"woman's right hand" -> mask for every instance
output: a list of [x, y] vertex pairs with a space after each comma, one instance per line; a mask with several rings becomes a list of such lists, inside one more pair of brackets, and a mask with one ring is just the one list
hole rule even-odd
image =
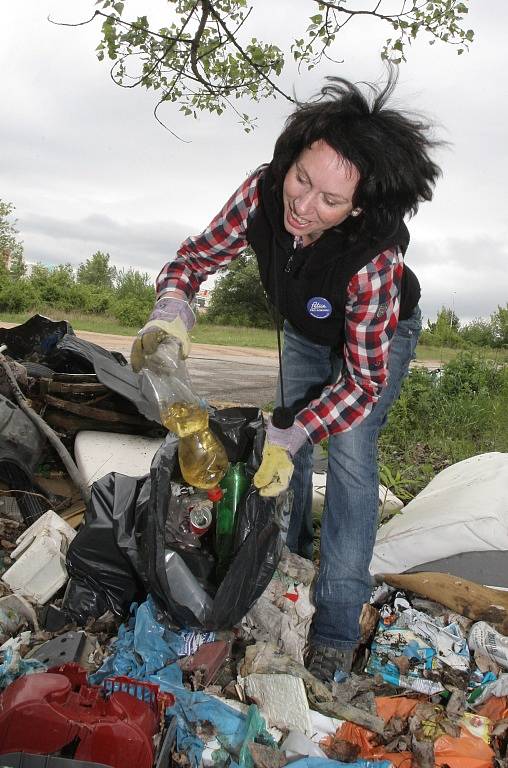
[[138, 372], [143, 368], [157, 369], [160, 365], [157, 361], [159, 347], [162, 343], [168, 348], [168, 342], [175, 341], [178, 345], [179, 355], [184, 359], [188, 357], [191, 343], [188, 332], [195, 322], [194, 314], [187, 301], [178, 298], [164, 297], [157, 303], [147, 323], [138, 333], [133, 343], [131, 351], [131, 365], [134, 371]]

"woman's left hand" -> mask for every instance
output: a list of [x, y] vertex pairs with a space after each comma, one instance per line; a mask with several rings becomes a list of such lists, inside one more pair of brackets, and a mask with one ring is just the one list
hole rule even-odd
[[291, 457], [299, 450], [307, 438], [307, 434], [299, 425], [295, 424], [286, 429], [275, 428], [270, 419], [267, 427], [265, 445], [264, 443], [262, 462], [253, 479], [255, 487], [260, 489], [260, 495], [270, 497], [277, 496], [288, 488], [294, 469]]

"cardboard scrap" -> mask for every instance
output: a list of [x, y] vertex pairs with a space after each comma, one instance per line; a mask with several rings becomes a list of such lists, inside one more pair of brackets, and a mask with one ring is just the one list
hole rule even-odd
[[248, 697], [253, 700], [268, 719], [268, 724], [283, 730], [297, 730], [309, 736], [313, 733], [308, 703], [304, 684], [301, 678], [286, 674], [275, 674], [271, 675], [254, 673], [245, 678], [245, 691]]

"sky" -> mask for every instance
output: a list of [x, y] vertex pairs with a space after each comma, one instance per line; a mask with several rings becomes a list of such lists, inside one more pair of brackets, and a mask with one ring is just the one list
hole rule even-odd
[[[109, 63], [96, 60], [95, 49], [100, 39], [99, 23], [73, 28], [52, 25], [46, 18], [77, 23], [93, 15], [94, 0], [0, 0], [1, 47], [0, 51], [0, 198], [15, 205], [17, 223], [27, 262], [80, 264], [98, 250], [109, 253], [112, 264], [156, 275], [187, 235], [200, 232], [250, 171], [271, 158], [273, 146], [292, 107], [282, 98], [244, 105], [257, 117], [257, 130], [247, 135], [232, 115], [212, 116], [202, 113], [198, 121], [184, 117], [168, 104], [159, 114], [185, 142], [179, 141], [153, 119], [154, 92], [116, 87], [109, 76]], [[423, 204], [410, 224], [411, 242], [406, 258], [421, 281], [423, 315], [433, 318], [442, 305], [452, 308], [464, 322], [489, 315], [508, 300], [507, 148], [508, 91], [504, 77], [508, 64], [505, 40], [508, 17], [507, 0], [472, 0], [467, 24], [477, 36], [468, 53], [459, 56], [451, 46], [418, 41], [409, 49], [407, 63], [402, 64], [393, 106], [425, 113], [435, 124], [435, 135], [449, 143], [435, 155], [443, 171], [432, 202]], [[355, 81], [376, 81], [384, 76], [379, 51], [388, 33], [378, 23], [365, 19], [341, 32], [333, 57], [342, 63], [326, 62], [311, 72], [298, 72], [290, 60], [279, 85], [304, 100], [319, 90], [326, 75], [339, 75]], [[307, 16], [316, 10], [309, 0], [254, 0], [254, 9], [244, 33], [275, 43], [288, 53], [290, 40], [303, 32]], [[154, 14], [154, 22], [164, 22], [164, 0], [126, 0], [126, 12]]]

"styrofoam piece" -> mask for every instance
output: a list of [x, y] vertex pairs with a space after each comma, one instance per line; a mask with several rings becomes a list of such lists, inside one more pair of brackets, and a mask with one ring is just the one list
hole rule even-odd
[[133, 477], [140, 477], [149, 473], [152, 460], [155, 454], [163, 442], [163, 438], [152, 438], [142, 436], [93, 431], [81, 431], [76, 436], [74, 447], [74, 453], [76, 462], [88, 486], [111, 472], [116, 472]]
[[328, 716], [314, 710], [310, 710], [310, 716], [313, 730], [312, 735], [312, 739], [315, 743], [319, 743], [321, 741], [328, 735], [334, 735], [342, 725], [344, 721], [339, 719]]
[[2, 579], [10, 588], [13, 593], [20, 595], [38, 604], [44, 604], [61, 588], [68, 578], [66, 569], [64, 549], [65, 537], [58, 531], [53, 530], [49, 533], [45, 532], [38, 535], [19, 557], [15, 563], [3, 574]]
[[[316, 513], [323, 509], [326, 487], [326, 472], [313, 472], [312, 479], [313, 488], [312, 507], [313, 512]], [[379, 506], [387, 513], [400, 511], [404, 507], [404, 503], [391, 491], [382, 485], [379, 485]]]
[[51, 535], [52, 532], [60, 534], [60, 540], [63, 541], [63, 548], [66, 553], [68, 546], [75, 536], [76, 532], [68, 523], [52, 510], [48, 510], [16, 539], [17, 548], [10, 554], [11, 559], [18, 559], [39, 535]]
[[508, 551], [508, 453], [492, 452], [472, 457], [448, 467], [433, 478], [426, 488], [407, 504], [401, 513], [379, 528], [370, 567], [371, 573], [399, 573], [423, 564], [451, 557], [460, 553]]
[[404, 502], [399, 499], [394, 493], [383, 485], [379, 484], [379, 504], [385, 513], [390, 513], [400, 511], [404, 506]]
[[304, 683], [302, 679], [288, 674], [262, 674], [252, 673], [245, 678], [245, 691], [248, 697], [254, 701], [262, 712], [267, 716], [269, 725], [288, 730], [297, 730], [309, 736], [312, 734], [312, 726]]
[[327, 758], [327, 756], [320, 747], [300, 731], [292, 730], [281, 745], [280, 750], [286, 753], [287, 758], [300, 757], [314, 757]]

